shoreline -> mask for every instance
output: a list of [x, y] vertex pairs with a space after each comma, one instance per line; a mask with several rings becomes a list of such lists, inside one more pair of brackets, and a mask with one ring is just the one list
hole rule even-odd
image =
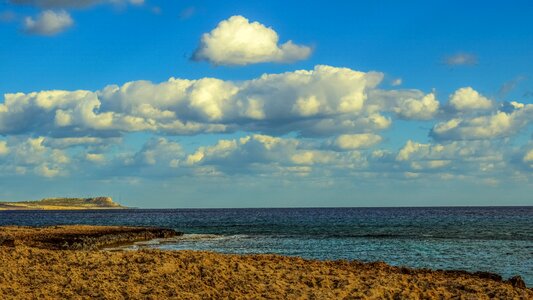
[[223, 297], [250, 298], [281, 298], [316, 297], [320, 298], [365, 297], [390, 298], [443, 297], [447, 298], [457, 296], [481, 298], [533, 298], [533, 289], [527, 288], [518, 276], [506, 281], [494, 273], [419, 269], [391, 266], [382, 262], [365, 263], [357, 261], [329, 261], [309, 260], [296, 257], [266, 254], [240, 255], [198, 251], [170, 251], [147, 249], [131, 251], [111, 251], [99, 250], [111, 246], [181, 235], [173, 230], [161, 228], [102, 226], [80, 226], [25, 227], [15, 226], [0, 227], [0, 264], [5, 267], [0, 269], [0, 294], [20, 299], [39, 297], [65, 298], [75, 296], [113, 298], [128, 296], [134, 298], [150, 296], [158, 298], [206, 298], [211, 299]]
[[0, 246], [14, 247], [21, 246], [51, 250], [99, 250], [108, 247], [114, 247], [131, 244], [137, 242], [155, 239], [168, 238], [179, 236], [184, 234], [171, 229], [152, 227], [109, 226], [81, 225], [59, 225], [57, 226], [29, 227], [30, 226], [0, 226]]

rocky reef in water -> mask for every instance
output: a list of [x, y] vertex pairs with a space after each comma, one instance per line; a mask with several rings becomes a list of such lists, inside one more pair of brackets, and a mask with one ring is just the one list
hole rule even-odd
[[159, 238], [168, 238], [182, 235], [182, 233], [169, 229], [164, 228], [142, 227], [102, 226], [76, 225], [70, 225], [66, 226], [31, 227], [17, 226], [8, 226], [0, 227], [0, 246], [14, 247], [21, 246], [53, 250], [92, 250], [149, 240]]

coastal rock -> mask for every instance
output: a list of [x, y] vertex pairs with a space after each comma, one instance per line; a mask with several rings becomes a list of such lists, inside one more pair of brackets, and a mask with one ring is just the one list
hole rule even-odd
[[137, 227], [105, 226], [95, 226], [73, 225], [71, 226], [29, 227], [13, 226], [1, 227], [0, 234], [0, 245], [11, 246], [18, 244], [37, 248], [57, 250], [90, 250], [133, 243], [139, 241], [144, 241], [159, 238], [169, 238], [183, 234], [167, 228]]
[[514, 287], [521, 288], [526, 288], [526, 285], [524, 281], [521, 276], [518, 275], [510, 278], [506, 281]]
[[0, 246], [5, 247], [15, 247], [15, 242], [13, 238], [9, 237], [4, 237], [0, 236]]

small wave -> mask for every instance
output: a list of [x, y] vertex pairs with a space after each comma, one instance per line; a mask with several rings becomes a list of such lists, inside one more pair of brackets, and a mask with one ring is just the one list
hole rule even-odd
[[135, 246], [144, 247], [142, 246], [148, 247], [152, 246], [156, 246], [164, 244], [170, 244], [184, 242], [190, 242], [213, 241], [219, 241], [232, 239], [236, 239], [247, 238], [247, 235], [228, 235], [206, 234], [182, 234], [184, 235], [167, 238], [161, 239], [155, 239], [147, 241], [143, 241], [134, 243]]
[[241, 234], [233, 235], [228, 235], [206, 234], [185, 234], [183, 235], [174, 237], [167, 239], [164, 240], [167, 241], [171, 242], [190, 241], [197, 241], [216, 240], [220, 240], [237, 239], [246, 238], [249, 236]]
[[238, 239], [249, 238], [249, 236], [241, 234], [233, 235], [227, 235], [205, 234], [183, 234], [183, 235], [174, 237], [166, 238], [160, 238], [144, 241], [134, 242], [133, 244], [115, 247], [107, 248], [103, 249], [108, 251], [131, 250], [136, 250], [148, 248], [158, 248], [159, 246], [171, 244], [178, 244], [181, 242], [197, 242], [216, 241], [220, 241]]
[[182, 234], [184, 235], [173, 237], [166, 240], [171, 241], [188, 241], [207, 240], [212, 240], [223, 239], [224, 237], [223, 235], [211, 234]]
[[151, 239], [153, 240], [143, 241], [135, 242], [134, 245], [143, 246], [157, 245], [160, 244], [162, 239]]

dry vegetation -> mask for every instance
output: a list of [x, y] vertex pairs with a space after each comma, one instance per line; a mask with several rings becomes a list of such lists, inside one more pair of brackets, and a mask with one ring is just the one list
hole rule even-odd
[[[453, 271], [448, 272], [391, 267], [384, 263], [367, 263], [340, 261], [317, 261], [273, 255], [226, 255], [206, 252], [143, 250], [138, 251], [50, 250], [47, 244], [37, 244], [38, 248], [32, 247], [31, 239], [40, 235], [18, 233], [20, 238], [15, 238], [14, 245], [0, 246], [0, 293], [2, 299], [62, 299], [79, 298], [90, 299], [256, 299], [260, 298], [281, 299], [358, 299], [363, 298], [386, 299], [487, 299], [491, 298], [510, 299], [533, 299], [533, 290], [520, 287], [521, 281], [504, 282], [497, 275], [486, 273], [473, 274]], [[98, 231], [89, 227], [72, 228], [77, 235]], [[63, 234], [69, 233], [69, 227], [60, 227]], [[26, 228], [27, 233], [37, 230]], [[106, 232], [112, 234], [108, 226]]]

